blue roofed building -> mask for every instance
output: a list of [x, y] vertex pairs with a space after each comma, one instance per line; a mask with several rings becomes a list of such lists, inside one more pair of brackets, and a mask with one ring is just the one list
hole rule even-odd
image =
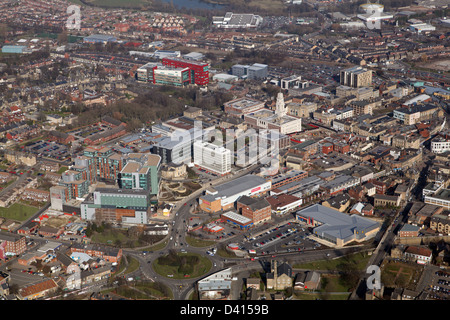
[[21, 54], [25, 53], [27, 48], [26, 46], [14, 45], [4, 45], [2, 48], [2, 53], [14, 53]]
[[341, 247], [353, 242], [362, 242], [371, 239], [376, 235], [380, 228], [380, 223], [365, 217], [354, 214], [350, 215], [319, 204], [315, 204], [296, 212], [296, 220], [304, 223], [309, 227], [313, 227], [313, 237], [326, 245], [336, 247]]

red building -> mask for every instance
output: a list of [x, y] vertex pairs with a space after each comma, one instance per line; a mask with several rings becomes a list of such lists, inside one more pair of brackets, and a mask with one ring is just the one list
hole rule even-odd
[[322, 153], [327, 154], [333, 151], [333, 144], [328, 142], [322, 145]]
[[25, 252], [26, 250], [26, 241], [24, 236], [2, 232], [1, 234], [0, 232], [0, 259], [4, 259], [7, 255], [19, 255]]
[[166, 66], [180, 68], [186, 68], [186, 67], [190, 69], [190, 83], [199, 85], [203, 86], [209, 83], [209, 63], [199, 62], [193, 61], [180, 58], [163, 58], [162, 61], [163, 65]]
[[103, 259], [108, 262], [120, 262], [122, 255], [122, 249], [115, 248], [91, 244], [89, 245], [77, 244], [73, 244], [70, 249], [71, 253], [76, 252], [82, 252], [94, 257], [98, 257]]
[[237, 202], [237, 207], [238, 213], [240, 213], [245, 217], [251, 219], [254, 224], [264, 222], [271, 219], [271, 206], [269, 202], [265, 199], [257, 199], [246, 196], [242, 196]]
[[52, 141], [55, 141], [62, 144], [67, 144], [75, 140], [75, 137], [72, 135], [67, 134], [67, 133], [54, 130], [53, 130], [49, 132], [48, 139]]
[[[277, 191], [276, 189], [289, 184], [293, 182], [302, 180], [303, 179], [308, 177], [308, 172], [300, 170], [291, 170], [287, 172], [285, 173], [287, 174], [280, 175], [273, 177], [271, 181], [272, 183], [272, 189], [273, 191]], [[292, 187], [295, 188], [295, 186]]]
[[17, 231], [18, 234], [23, 235], [29, 235], [33, 232], [37, 230], [39, 226], [39, 223], [34, 221], [31, 221], [31, 222], [23, 226], [19, 229]]
[[363, 214], [361, 215], [368, 216], [372, 216], [374, 213], [374, 209], [372, 205], [370, 204], [366, 204], [368, 205], [365, 205], [361, 212]]
[[350, 150], [350, 145], [343, 143], [334, 143], [333, 146], [333, 150], [336, 152], [344, 154], [348, 153]]
[[94, 145], [111, 140], [124, 135], [127, 133], [125, 126], [121, 125], [117, 126], [119, 127], [115, 127], [109, 130], [106, 130], [103, 132], [98, 133], [88, 137], [84, 140], [85, 143], [89, 145]]
[[372, 179], [368, 181], [373, 184], [376, 188], [376, 194], [385, 194], [388, 188], [388, 186], [383, 182]]
[[42, 236], [43, 237], [55, 237], [55, 238], [61, 235], [64, 230], [65, 229], [61, 228], [60, 229], [48, 226], [41, 226], [38, 231], [38, 234]]

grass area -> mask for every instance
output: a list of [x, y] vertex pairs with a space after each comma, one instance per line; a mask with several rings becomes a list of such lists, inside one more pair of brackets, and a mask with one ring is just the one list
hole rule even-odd
[[422, 270], [420, 266], [405, 263], [401, 262], [397, 262], [389, 261], [382, 267], [381, 276], [381, 281], [385, 286], [390, 287], [401, 287], [410, 289], [414, 290], [416, 283], [413, 282], [414, 279], [420, 279], [421, 274]]
[[17, 177], [13, 177], [13, 179], [3, 184], [0, 184], [0, 190], [3, 189], [5, 189], [6, 188], [17, 180]]
[[92, 236], [91, 237], [92, 241], [96, 243], [100, 243], [112, 245], [116, 245], [120, 246], [123, 245], [128, 246], [137, 244], [137, 241], [131, 240], [127, 237], [127, 235], [119, 230], [111, 229], [107, 229], [102, 232], [94, 232]]
[[196, 179], [198, 178], [198, 174], [191, 168], [187, 167], [188, 178], [191, 179]]
[[144, 300], [169, 300], [173, 299], [173, 295], [169, 288], [161, 283], [153, 282], [138, 282], [132, 285], [123, 285], [118, 288], [113, 290], [103, 291], [102, 293], [114, 292], [114, 293], [129, 299]]
[[142, 249], [142, 251], [156, 251], [161, 250], [165, 248], [168, 242], [169, 241], [165, 241], [161, 242], [153, 246], [145, 247], [147, 248]]
[[125, 272], [124, 270], [124, 274], [128, 274], [133, 272], [139, 269], [140, 263], [139, 265], [139, 261], [131, 256], [127, 256], [126, 258], [128, 263]]
[[351, 293], [335, 294], [325, 295], [320, 293], [310, 292], [305, 292], [301, 293], [295, 294], [296, 300], [348, 300], [349, 297]]
[[[58, 38], [58, 34], [54, 33], [40, 33], [36, 35], [36, 37], [43, 38], [57, 39]], [[68, 35], [68, 37], [67, 39], [69, 43], [74, 43], [79, 41], [83, 39], [83, 37]], [[74, 4], [82, 5], [82, 3], [80, 2], [81, 4], [76, 3]], [[51, 112], [54, 113], [59, 113], [57, 112]]]
[[351, 288], [342, 281], [338, 275], [328, 274], [321, 274], [321, 284], [318, 290], [312, 291], [295, 291], [294, 294], [295, 298], [299, 300], [314, 300], [318, 299], [323, 300], [347, 300], [351, 293]]
[[161, 257], [155, 260], [152, 265], [154, 271], [163, 276], [175, 279], [183, 279], [187, 277], [193, 278], [198, 277], [204, 274], [210, 270], [212, 266], [212, 262], [206, 257], [204, 257], [198, 254], [190, 253], [171, 253], [171, 254]]
[[152, 298], [163, 299], [170, 299], [170, 301], [173, 297], [172, 293], [171, 293], [169, 288], [165, 288], [165, 290], [161, 290], [161, 284], [153, 283], [149, 283], [141, 284], [143, 283], [135, 285], [137, 286], [134, 287], [142, 292], [145, 292], [148, 296]]
[[0, 207], [0, 217], [5, 217], [3, 218], [19, 221], [24, 221], [30, 217], [34, 214], [39, 210], [39, 208], [31, 206], [29, 206], [17, 203], [15, 203], [11, 205], [12, 206], [6, 208]]
[[59, 174], [61, 174], [67, 170], [68, 170], [68, 167], [64, 166], [60, 167], [60, 169], [56, 172]]
[[186, 236], [186, 243], [193, 247], [208, 247], [213, 245], [217, 242], [209, 240], [204, 240], [189, 236]]
[[224, 258], [235, 258], [237, 257], [235, 253], [228, 250], [224, 247], [219, 247], [217, 251], [217, 255]]
[[312, 262], [303, 264], [294, 264], [293, 268], [301, 269], [318, 270], [337, 270], [337, 266], [345, 262], [350, 262], [355, 264], [359, 270], [363, 270], [365, 267], [370, 257], [367, 253], [357, 253], [350, 255], [336, 259], [322, 260]]
[[[120, 261], [120, 263], [117, 269], [114, 274], [122, 274], [122, 273], [125, 269], [127, 266], [123, 258]], [[110, 282], [111, 280], [113, 278], [110, 278]]]
[[348, 293], [350, 288], [341, 281], [339, 276], [335, 275], [331, 275], [323, 274], [321, 278], [321, 287], [319, 291], [324, 292], [343, 292]]
[[77, 5], [81, 6], [84, 6], [84, 4], [79, 0], [68, 0], [68, 2], [71, 2], [69, 3]]
[[257, 0], [259, 1], [254, 0], [253, 1], [249, 1], [248, 5], [256, 7], [267, 10], [281, 10], [285, 7], [282, 1], [278, 0]]

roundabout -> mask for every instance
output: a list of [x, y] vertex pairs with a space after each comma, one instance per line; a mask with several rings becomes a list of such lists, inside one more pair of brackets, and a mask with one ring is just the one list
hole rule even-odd
[[200, 277], [208, 273], [212, 267], [212, 263], [209, 258], [196, 253], [180, 252], [171, 249], [168, 254], [159, 257], [152, 262], [152, 269], [159, 275], [167, 278], [176, 279], [196, 278]]

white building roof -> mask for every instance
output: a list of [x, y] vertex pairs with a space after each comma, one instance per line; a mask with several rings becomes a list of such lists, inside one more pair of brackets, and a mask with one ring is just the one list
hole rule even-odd
[[55, 250], [60, 246], [63, 244], [61, 243], [49, 241], [38, 249], [36, 250], [39, 252], [44, 252], [44, 253], [50, 250]]
[[92, 257], [85, 253], [79, 252], [73, 252], [70, 256], [70, 258], [78, 263], [82, 263], [90, 260]]
[[227, 212], [222, 215], [223, 216], [231, 219], [238, 222], [238, 223], [245, 224], [252, 222], [252, 219], [246, 217], [240, 214], [230, 211], [232, 212]]

